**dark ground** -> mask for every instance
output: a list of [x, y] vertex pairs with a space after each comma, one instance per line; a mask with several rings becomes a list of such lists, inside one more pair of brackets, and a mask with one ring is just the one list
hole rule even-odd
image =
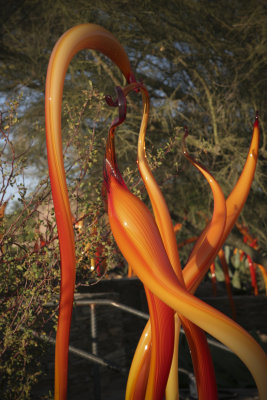
[[[69, 377], [68, 400], [122, 400], [124, 397], [129, 367], [139, 338], [145, 324], [146, 320], [125, 312], [109, 305], [97, 305], [96, 310], [97, 340], [97, 355], [115, 366], [119, 370], [113, 370], [94, 363], [71, 353], [69, 359]], [[257, 391], [254, 387], [254, 383], [247, 369], [237, 357], [222, 350], [212, 347], [211, 351], [214, 362], [220, 400], [234, 399], [239, 400], [258, 400]], [[104, 283], [91, 287], [89, 298], [100, 299], [111, 299], [147, 313], [146, 302], [142, 287], [138, 281], [131, 280], [126, 282]], [[258, 296], [258, 300], [253, 297], [251, 306], [246, 296], [239, 297], [235, 301], [237, 309], [238, 322], [251, 332], [263, 346], [266, 346], [267, 331], [266, 327], [267, 321], [267, 296]], [[73, 317], [70, 344], [75, 347], [90, 353], [93, 349], [93, 344], [91, 338], [91, 315], [90, 306], [75, 306]], [[53, 388], [54, 346], [49, 344], [43, 360], [45, 374], [33, 391], [32, 400], [52, 399]], [[199, 292], [199, 298], [205, 296], [205, 300], [226, 313], [231, 313], [227, 297], [221, 296], [212, 299], [210, 290], [205, 288], [203, 293]], [[180, 353], [179, 366], [190, 372], [192, 368], [185, 340], [182, 336], [180, 347]], [[194, 398], [189, 396], [189, 379], [182, 373], [179, 377], [181, 384], [181, 400]], [[48, 396], [49, 390], [52, 394]], [[262, 316], [257, 319], [257, 315]]]

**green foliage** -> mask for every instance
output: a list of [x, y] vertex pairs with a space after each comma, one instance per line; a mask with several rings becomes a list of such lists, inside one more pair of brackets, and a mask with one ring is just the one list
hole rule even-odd
[[[0, 260], [1, 264], [0, 275], [0, 353], [1, 357], [0, 370], [1, 377], [0, 394], [3, 399], [23, 399], [30, 398], [31, 388], [41, 374], [40, 356], [45, 347], [39, 337], [44, 332], [55, 336], [56, 318], [56, 311], [45, 305], [59, 296], [60, 256], [56, 226], [48, 177], [43, 178], [31, 192], [27, 186], [26, 172], [29, 160], [26, 152], [21, 154], [13, 140], [19, 120], [17, 116], [17, 111], [22, 100], [7, 102], [1, 116], [1, 126], [0, 151], [1, 157], [0, 208]], [[79, 108], [67, 104], [65, 110], [67, 117], [66, 136], [64, 140], [64, 152], [71, 206], [76, 237], [77, 265], [77, 287], [95, 283], [109, 272], [117, 275], [127, 273], [127, 267], [116, 247], [107, 222], [105, 209], [101, 193], [102, 181], [99, 177], [102, 169], [104, 148], [102, 135], [96, 132], [96, 127], [103, 116], [103, 97], [90, 83], [88, 89], [81, 93]], [[128, 171], [126, 180], [132, 182], [133, 172]], [[88, 117], [92, 123], [92, 128], [87, 126]], [[96, 117], [92, 121], [92, 111]]]
[[[231, 286], [234, 293], [236, 292], [240, 294], [244, 293], [254, 295], [254, 289], [252, 285], [252, 280], [250, 272], [249, 263], [246, 254], [236, 248], [226, 245], [223, 249], [225, 254]], [[217, 282], [225, 282], [225, 277], [220, 260], [216, 257], [215, 264], [215, 273]], [[259, 293], [265, 293], [266, 289], [263, 277], [259, 269], [255, 266], [255, 274]], [[210, 272], [209, 274], [210, 278], [211, 276]]]
[[[36, 335], [40, 333], [46, 324], [54, 315], [44, 306], [58, 291], [58, 268], [54, 268], [57, 261], [54, 257], [58, 250], [56, 246], [51, 253], [51, 246], [41, 250], [40, 236], [35, 229], [39, 225], [44, 223], [38, 216], [37, 209], [44, 200], [49, 192], [47, 180], [40, 183], [34, 193], [29, 194], [22, 179], [26, 165], [26, 154], [17, 154], [12, 138], [18, 121], [16, 110], [20, 101], [14, 101], [8, 104], [9, 108], [2, 114], [1, 123], [0, 151], [1, 155], [1, 190], [0, 194], [1, 202], [1, 212], [0, 221], [1, 225], [0, 246], [0, 300], [0, 372], [1, 376], [0, 393], [2, 399], [25, 399], [30, 398], [31, 387], [36, 381], [41, 372], [39, 362], [43, 347]], [[18, 205], [15, 211], [11, 213], [5, 210], [10, 195], [10, 188], [16, 192]]]

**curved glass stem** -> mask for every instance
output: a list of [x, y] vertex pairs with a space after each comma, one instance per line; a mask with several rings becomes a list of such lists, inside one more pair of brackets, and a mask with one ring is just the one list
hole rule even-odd
[[46, 136], [49, 171], [60, 245], [61, 271], [61, 282], [58, 324], [56, 342], [55, 369], [55, 399], [66, 400], [67, 390], [68, 356], [69, 335], [75, 282], [75, 267], [76, 263], [73, 228], [64, 168], [61, 133], [61, 111], [62, 97], [65, 75], [69, 64], [73, 56], [82, 49], [93, 49], [101, 52], [112, 60], [120, 69], [128, 82], [135, 81], [128, 58], [123, 48], [114, 36], [102, 27], [94, 24], [83, 24], [75, 27], [66, 32], [58, 41], [53, 50], [49, 63], [47, 72], [45, 100], [46, 124]]

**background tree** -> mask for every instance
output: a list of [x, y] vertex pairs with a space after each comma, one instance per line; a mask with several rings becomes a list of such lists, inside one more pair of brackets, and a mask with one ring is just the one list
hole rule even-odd
[[[26, 0], [2, 6], [0, 73], [0, 86], [2, 93], [24, 92], [23, 117], [14, 134], [14, 139], [21, 150], [30, 148], [28, 160], [41, 177], [46, 173], [47, 166], [44, 148], [44, 89], [46, 70], [51, 50], [61, 34], [75, 24], [86, 22], [98, 23], [110, 30], [123, 44], [131, 59], [137, 78], [143, 80], [150, 92], [152, 107], [148, 138], [153, 142], [149, 150], [153, 159], [160, 147], [169, 152], [164, 167], [158, 169], [157, 178], [161, 184], [175, 221], [186, 220], [181, 235], [186, 235], [202, 228], [205, 222], [197, 210], [207, 215], [211, 201], [207, 187], [200, 176], [187, 166], [187, 162], [181, 158], [180, 144], [183, 124], [188, 125], [190, 133], [188, 140], [190, 151], [211, 170], [219, 181], [227, 196], [237, 178], [247, 153], [255, 111], [259, 109], [262, 135], [259, 163], [254, 185], [242, 218], [245, 225], [249, 224], [253, 234], [257, 236], [262, 249], [261, 261], [265, 262], [266, 248], [266, 123], [265, 107], [266, 71], [266, 8], [263, 1], [256, 2], [252, 0], [214, 3], [209, 1], [197, 1], [181, 0], [165, 2], [140, 2], [114, 1], [111, 8], [110, 2], [103, 0], [97, 3], [88, 1], [39, 1]], [[88, 89], [89, 81], [103, 94], [113, 94], [113, 86], [122, 84], [121, 75], [107, 59], [94, 52], [84, 51], [75, 57], [69, 68], [64, 90], [64, 102], [77, 107], [81, 106], [82, 90]], [[139, 120], [136, 99], [132, 99], [129, 106], [127, 122], [121, 129], [118, 142], [121, 166], [135, 167], [135, 147]], [[107, 125], [115, 111], [106, 106], [102, 119], [97, 122], [97, 135], [105, 137]], [[86, 135], [92, 127], [89, 114], [79, 134]], [[101, 171], [102, 149], [95, 170]], [[68, 127], [65, 117], [63, 137], [67, 140], [66, 131]]]
[[[28, 174], [37, 173], [43, 178], [47, 172], [44, 138], [44, 86], [47, 65], [51, 51], [57, 39], [65, 30], [78, 23], [87, 22], [96, 22], [111, 30], [124, 45], [129, 54], [138, 79], [143, 79], [151, 94], [152, 108], [149, 130], [151, 141], [149, 150], [151, 161], [167, 198], [174, 222], [184, 221], [179, 240], [200, 230], [203, 226], [211, 204], [207, 186], [196, 172], [187, 166], [187, 162], [181, 158], [180, 145], [184, 123], [188, 125], [191, 135], [188, 140], [190, 151], [212, 171], [228, 194], [237, 178], [247, 152], [255, 110], [260, 110], [262, 137], [259, 164], [253, 189], [241, 218], [258, 238], [262, 251], [255, 256], [266, 265], [266, 124], [264, 96], [266, 84], [266, 11], [263, 1], [236, 1], [233, 5], [223, 1], [217, 4], [207, 1], [169, 1], [167, 8], [164, 2], [131, 3], [122, 1], [106, 2], [91, 2], [80, 0], [74, 4], [70, 1], [41, 2], [26, 0], [2, 5], [0, 69], [0, 83], [3, 96], [24, 92], [23, 101], [19, 109], [20, 123], [13, 126], [12, 137], [17, 153], [27, 152]], [[108, 121], [112, 119], [113, 110], [103, 104], [103, 94], [113, 94], [113, 87], [122, 83], [120, 73], [104, 58], [93, 52], [84, 51], [75, 57], [69, 69], [64, 92], [64, 116], [63, 121], [66, 152], [66, 164], [69, 180], [78, 176], [81, 164], [85, 180], [90, 184], [99, 180], [104, 148], [101, 138], [105, 138]], [[136, 98], [131, 98], [129, 107], [127, 122], [120, 130], [118, 143], [121, 168], [128, 166], [125, 175], [135, 168], [135, 150], [139, 119]], [[88, 105], [79, 126], [79, 138], [85, 142], [94, 136], [98, 152], [90, 161], [90, 168], [85, 166], [86, 155], [82, 152], [75, 154], [75, 127], [73, 123], [77, 110], [83, 110], [84, 90], [91, 93]], [[91, 83], [99, 95], [92, 95]], [[93, 123], [93, 117], [98, 111], [99, 117]], [[164, 159], [164, 168], [157, 168]], [[86, 195], [96, 198], [96, 192]], [[9, 153], [4, 153], [2, 157], [8, 159]], [[132, 182], [138, 188], [139, 180]], [[234, 236], [235, 243], [240, 238]]]

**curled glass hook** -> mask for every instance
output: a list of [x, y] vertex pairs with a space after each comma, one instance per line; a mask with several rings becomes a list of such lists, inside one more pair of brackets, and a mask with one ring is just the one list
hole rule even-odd
[[112, 122], [110, 129], [114, 128], [118, 126], [123, 123], [126, 117], [127, 111], [127, 104], [126, 97], [122, 88], [118, 86], [114, 89], [116, 90], [117, 97], [114, 101], [110, 95], [105, 96], [105, 99], [108, 105], [112, 107], [118, 107], [118, 113], [119, 113], [118, 117], [114, 120]]
[[131, 83], [124, 88], [118, 86], [115, 88], [117, 95], [117, 97], [114, 101], [110, 95], [105, 96], [105, 99], [108, 105], [112, 107], [118, 107], [118, 115], [112, 122], [110, 126], [107, 140], [106, 145], [106, 149], [104, 163], [104, 180], [102, 188], [102, 194], [105, 204], [106, 202], [106, 190], [110, 191], [109, 190], [109, 182], [110, 176], [114, 176], [122, 185], [125, 185], [117, 164], [115, 152], [115, 129], [125, 121], [127, 112], [127, 102], [126, 98], [128, 94], [132, 91], [138, 91], [143, 84], [135, 82]]

